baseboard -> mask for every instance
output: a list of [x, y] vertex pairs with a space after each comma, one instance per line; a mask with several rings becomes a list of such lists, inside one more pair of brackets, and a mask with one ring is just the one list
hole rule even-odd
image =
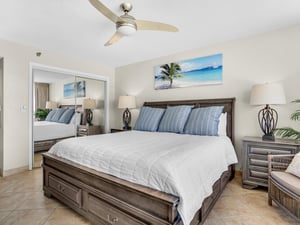
[[26, 171], [28, 171], [28, 166], [23, 166], [25, 167], [13, 168], [15, 169], [4, 170], [2, 175], [4, 176], [2, 177], [9, 176], [20, 173]]

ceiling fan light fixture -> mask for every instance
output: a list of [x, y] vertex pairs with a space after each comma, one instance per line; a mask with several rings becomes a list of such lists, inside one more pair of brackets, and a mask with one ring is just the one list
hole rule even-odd
[[129, 36], [135, 33], [137, 30], [136, 26], [132, 24], [126, 23], [123, 24], [118, 26], [117, 27], [117, 32], [124, 36]]

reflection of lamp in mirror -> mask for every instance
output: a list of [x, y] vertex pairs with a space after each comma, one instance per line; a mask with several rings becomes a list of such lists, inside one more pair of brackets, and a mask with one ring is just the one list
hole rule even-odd
[[275, 139], [272, 132], [276, 127], [278, 119], [278, 114], [275, 109], [272, 108], [268, 105], [273, 104], [286, 104], [285, 94], [283, 88], [280, 84], [276, 83], [267, 83], [265, 84], [258, 84], [253, 86], [251, 91], [250, 104], [253, 105], [267, 105], [262, 109], [258, 112], [258, 118], [259, 124], [264, 134], [262, 138], [263, 140], [274, 141]]
[[97, 100], [93, 99], [87, 98], [89, 99], [84, 99], [83, 102], [82, 106], [86, 111], [86, 117], [87, 123], [88, 125], [92, 125], [93, 114], [92, 109], [95, 109], [96, 107], [96, 101]]
[[52, 110], [53, 109], [57, 108], [57, 103], [53, 101], [47, 101], [46, 104], [46, 109]]
[[119, 100], [118, 108], [125, 109], [123, 113], [123, 122], [124, 126], [123, 129], [125, 130], [129, 130], [131, 129], [130, 125], [131, 119], [131, 114], [129, 110], [131, 108], [136, 108], [136, 103], [135, 96], [121, 96], [120, 95]]

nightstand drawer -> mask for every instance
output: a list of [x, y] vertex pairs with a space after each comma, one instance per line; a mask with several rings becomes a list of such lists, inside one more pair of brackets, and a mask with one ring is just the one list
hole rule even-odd
[[79, 125], [77, 128], [77, 135], [80, 136], [87, 136], [92, 135], [101, 134], [102, 130], [101, 132], [101, 126], [96, 125], [90, 126], [83, 125]]
[[243, 170], [243, 186], [247, 188], [254, 188], [258, 186], [263, 186], [268, 187], [268, 155], [271, 154], [273, 155], [278, 154], [294, 154], [300, 151], [300, 143], [296, 143], [292, 140], [281, 139], [277, 139], [274, 141], [264, 141], [259, 137], [245, 137], [243, 140], [242, 162]]
[[252, 147], [249, 149], [249, 153], [260, 154], [260, 155], [277, 154], [288, 154], [292, 153], [292, 149], [289, 149], [287, 148], [283, 150], [284, 149], [276, 149], [268, 148], [264, 147], [266, 148], [256, 147]]
[[249, 158], [249, 165], [259, 166], [264, 167], [268, 167], [268, 163], [267, 159], [263, 159]]

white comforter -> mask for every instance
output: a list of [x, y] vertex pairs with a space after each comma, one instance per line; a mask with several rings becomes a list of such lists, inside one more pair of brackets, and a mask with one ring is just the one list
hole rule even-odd
[[73, 124], [67, 124], [54, 122], [44, 121], [35, 121], [34, 124], [33, 131], [33, 135], [34, 141], [38, 141], [49, 140], [53, 139], [60, 138], [75, 136], [76, 132], [76, 126]]
[[212, 193], [212, 186], [230, 164], [237, 163], [237, 158], [229, 137], [214, 137], [152, 132], [130, 131], [112, 134], [100, 135], [69, 139], [59, 142], [50, 149], [50, 153], [75, 162], [93, 169], [113, 175], [120, 178], [181, 197], [180, 198], [178, 209], [183, 221], [185, 225], [189, 224], [204, 199]]

